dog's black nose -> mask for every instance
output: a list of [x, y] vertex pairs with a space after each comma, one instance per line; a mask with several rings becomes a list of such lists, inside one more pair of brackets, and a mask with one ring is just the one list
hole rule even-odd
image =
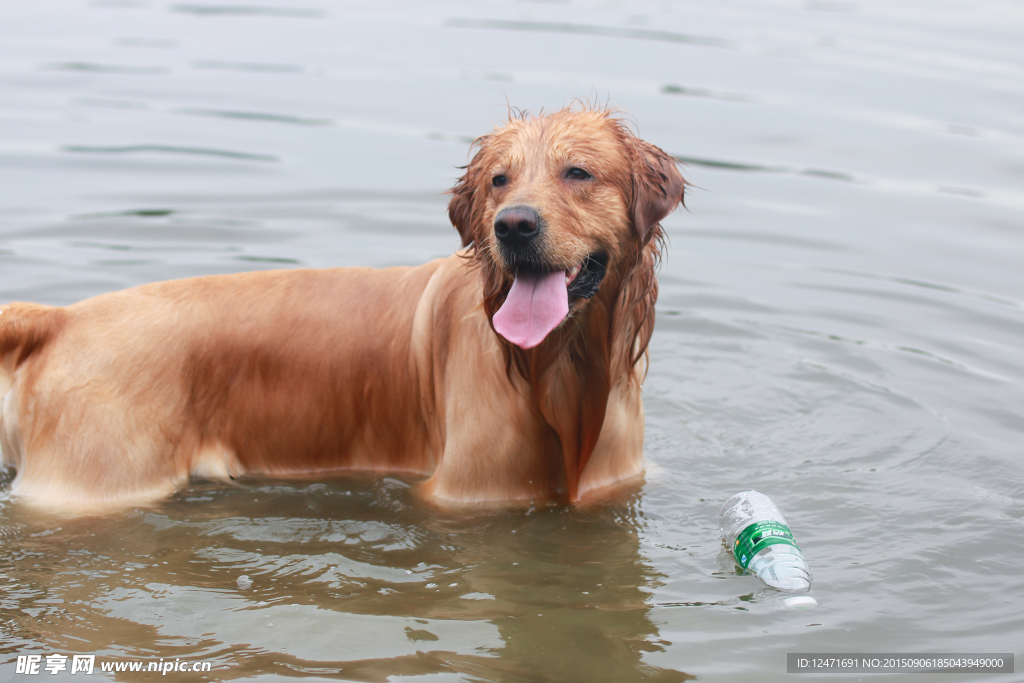
[[494, 225], [496, 237], [506, 246], [515, 248], [524, 246], [539, 234], [541, 226], [541, 219], [536, 210], [527, 206], [514, 206], [503, 209], [497, 214]]

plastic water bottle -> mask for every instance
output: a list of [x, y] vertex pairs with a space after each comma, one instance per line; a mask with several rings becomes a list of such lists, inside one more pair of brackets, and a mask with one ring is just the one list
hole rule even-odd
[[781, 591], [794, 592], [807, 591], [810, 586], [810, 575], [807, 565], [790, 529], [778, 509], [768, 496], [755, 491], [747, 491], [736, 494], [726, 501], [720, 513], [720, 530], [728, 548], [739, 565], [758, 576], [768, 585]]

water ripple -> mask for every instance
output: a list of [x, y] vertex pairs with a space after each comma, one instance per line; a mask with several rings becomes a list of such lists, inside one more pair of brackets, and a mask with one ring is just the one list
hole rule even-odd
[[676, 160], [684, 164], [721, 170], [795, 175], [873, 187], [883, 191], [903, 195], [928, 195], [939, 193], [970, 200], [985, 199], [988, 203], [1016, 209], [1024, 209], [1024, 193], [1014, 190], [969, 188], [913, 178], [897, 178], [810, 167], [803, 167], [750, 162], [741, 162], [711, 158], [673, 155]]
[[707, 98], [725, 101], [750, 102], [756, 102], [755, 98], [744, 94], [725, 92], [702, 88], [685, 87], [677, 84], [668, 84], [662, 87], [662, 94], [679, 95]]
[[306, 68], [296, 65], [265, 63], [243, 62], [211, 60], [199, 60], [192, 62], [192, 67], [202, 69], [231, 70], [248, 72], [269, 73], [303, 73]]
[[47, 63], [40, 65], [39, 69], [48, 70], [90, 72], [123, 74], [130, 75], [161, 75], [170, 73], [170, 69], [162, 66], [148, 66], [105, 64], [99, 64], [88, 62], [59, 62], [55, 63]]
[[846, 172], [814, 168], [804, 168], [774, 165], [740, 162], [674, 155], [677, 160], [685, 164], [728, 170], [791, 174], [801, 175], [853, 183], [865, 183], [865, 180], [859, 179], [852, 174]]
[[309, 118], [287, 115], [253, 112], [198, 109], [179, 109], [172, 112], [174, 113], [190, 115], [272, 122], [306, 126], [332, 126], [336, 124], [333, 120], [320, 118]]
[[266, 6], [226, 5], [189, 5], [179, 4], [171, 7], [171, 11], [175, 12], [193, 14], [201, 16], [263, 16], [309, 18], [325, 18], [326, 12], [317, 9], [289, 8]]
[[445, 26], [461, 28], [476, 28], [574, 34], [637, 39], [727, 48], [735, 47], [734, 43], [725, 39], [709, 36], [701, 36], [658, 30], [631, 28], [621, 28], [587, 24], [501, 20], [479, 20], [452, 18], [444, 21]]
[[216, 149], [153, 144], [138, 144], [136, 145], [104, 146], [70, 145], [62, 146], [61, 151], [77, 153], [118, 154], [142, 152], [150, 152], [220, 157], [245, 160], [276, 162], [280, 160], [275, 156]]
[[1012, 378], [996, 373], [988, 371], [976, 366], [950, 358], [939, 353], [908, 345], [831, 333], [789, 325], [766, 323], [762, 323], [755, 321], [746, 321], [749, 325], [766, 329], [773, 329], [806, 337], [824, 339], [836, 342], [871, 348], [910, 354], [927, 359], [969, 374], [1001, 382], [1013, 383]]
[[1024, 309], [1024, 302], [1009, 298], [982, 292], [910, 278], [841, 268], [820, 268], [819, 271], [899, 284], [944, 292], [1019, 309]]

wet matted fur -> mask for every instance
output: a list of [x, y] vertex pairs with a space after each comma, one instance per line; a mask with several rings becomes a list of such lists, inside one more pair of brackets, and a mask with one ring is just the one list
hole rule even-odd
[[[96, 297], [64, 308], [18, 303], [0, 306], [0, 442], [5, 462], [18, 469], [12, 491], [32, 503], [79, 513], [155, 501], [186, 484], [189, 477], [313, 477], [350, 471], [402, 474], [419, 479], [414, 488], [425, 500], [445, 504], [516, 500], [578, 502], [642, 476], [643, 412], [640, 389], [643, 359], [654, 326], [655, 270], [662, 244], [660, 221], [682, 201], [685, 184], [672, 157], [638, 138], [611, 111], [584, 109], [518, 117], [475, 142], [475, 155], [452, 191], [449, 214], [463, 241], [463, 251], [418, 267], [268, 271], [156, 283]], [[545, 301], [562, 307], [537, 324]], [[533, 342], [513, 341], [517, 329], [531, 331]], [[512, 323], [493, 324], [503, 305]]]

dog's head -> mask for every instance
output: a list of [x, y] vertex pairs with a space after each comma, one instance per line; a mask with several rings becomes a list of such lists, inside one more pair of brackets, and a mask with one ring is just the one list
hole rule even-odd
[[609, 110], [563, 110], [542, 116], [518, 118], [476, 141], [477, 152], [455, 187], [448, 211], [452, 222], [484, 270], [485, 307], [495, 329], [507, 341], [523, 349], [535, 348], [568, 319], [582, 313], [599, 294], [613, 302], [649, 246], [656, 259], [660, 236], [659, 222], [682, 201], [685, 183], [672, 156], [638, 138]]
[[636, 137], [610, 110], [568, 109], [541, 116], [516, 118], [475, 142], [477, 151], [452, 192], [448, 215], [483, 275], [483, 307], [497, 333], [506, 340], [507, 358], [531, 386], [543, 416], [560, 437], [564, 460], [567, 498], [576, 501], [580, 478], [600, 435], [611, 388], [624, 377], [635, 381], [637, 364], [646, 350], [653, 328], [657, 285], [654, 273], [663, 240], [659, 222], [682, 202], [685, 184], [673, 157]]

